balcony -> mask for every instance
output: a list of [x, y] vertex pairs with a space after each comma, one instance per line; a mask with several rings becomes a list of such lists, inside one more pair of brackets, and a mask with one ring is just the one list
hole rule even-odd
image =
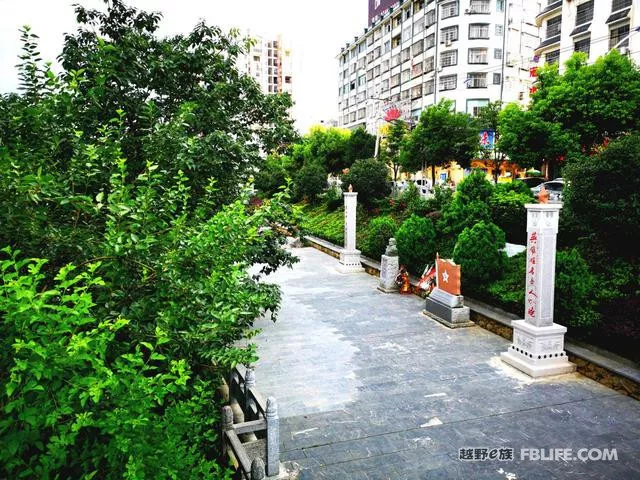
[[538, 27], [542, 26], [543, 20], [557, 13], [561, 12], [562, 8], [563, 0], [548, 0], [547, 6], [542, 9], [540, 13], [536, 17], [536, 24]]

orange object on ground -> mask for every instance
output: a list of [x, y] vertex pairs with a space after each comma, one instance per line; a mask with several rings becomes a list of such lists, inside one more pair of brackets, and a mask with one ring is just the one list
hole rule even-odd
[[411, 289], [410, 278], [405, 266], [402, 265], [396, 278], [396, 283], [400, 288], [400, 294], [410, 294], [412, 293]]

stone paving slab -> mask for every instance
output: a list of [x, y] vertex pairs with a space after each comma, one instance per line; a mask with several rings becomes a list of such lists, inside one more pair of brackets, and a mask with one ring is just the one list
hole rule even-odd
[[[264, 331], [257, 337], [260, 359], [255, 370], [259, 391], [277, 397], [281, 422], [281, 459], [302, 466], [301, 479], [573, 479], [640, 479], [640, 403], [576, 373], [534, 381], [501, 361], [498, 356], [510, 345], [505, 339], [477, 327], [451, 330], [421, 314], [423, 303], [418, 297], [377, 292], [377, 279], [366, 274], [343, 275], [337, 272], [337, 260], [316, 250], [305, 248], [294, 250], [302, 261], [291, 269], [279, 271], [269, 279], [283, 287], [282, 308], [276, 323], [261, 319], [256, 325]], [[616, 448], [618, 461], [535, 461], [519, 459], [521, 448]], [[466, 462], [458, 459], [459, 448], [514, 448], [515, 460]]]

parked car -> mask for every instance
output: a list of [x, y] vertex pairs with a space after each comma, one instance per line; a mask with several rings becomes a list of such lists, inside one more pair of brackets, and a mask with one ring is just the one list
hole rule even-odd
[[561, 180], [552, 180], [554, 181], [545, 182], [531, 189], [532, 192], [537, 199], [540, 191], [543, 186], [549, 193], [549, 201], [562, 201], [563, 197], [563, 191], [565, 183]]
[[523, 178], [519, 178], [515, 180], [520, 181], [524, 183], [530, 188], [538, 187], [541, 184], [545, 182], [545, 178], [541, 177], [527, 177]]

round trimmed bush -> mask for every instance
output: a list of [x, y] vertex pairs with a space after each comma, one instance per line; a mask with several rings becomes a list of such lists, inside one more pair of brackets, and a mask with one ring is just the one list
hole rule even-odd
[[526, 223], [527, 215], [525, 205], [534, 201], [530, 193], [526, 194], [510, 191], [496, 189], [490, 199], [489, 204], [492, 221], [505, 232], [506, 238], [510, 243], [526, 244]]
[[357, 160], [351, 167], [349, 172], [342, 177], [342, 188], [346, 191], [351, 184], [353, 187], [353, 191], [358, 193], [358, 201], [366, 205], [370, 205], [377, 199], [383, 198], [387, 196], [389, 192], [389, 187], [387, 183], [387, 179], [388, 169], [385, 163], [374, 159], [368, 159], [364, 160]]
[[394, 237], [398, 228], [395, 220], [389, 216], [375, 217], [370, 223], [368, 230], [368, 237], [365, 243], [364, 252], [367, 256], [377, 259], [384, 253], [388, 244], [390, 238]]
[[487, 179], [485, 173], [480, 170], [476, 169], [457, 186], [456, 197], [457, 200], [464, 204], [468, 204], [475, 201], [487, 202], [493, 193], [493, 186]]
[[436, 233], [432, 221], [428, 218], [411, 215], [408, 219], [404, 221], [396, 234], [397, 246], [401, 263], [407, 266], [408, 270], [417, 274], [421, 274], [427, 264], [434, 262], [436, 251]]
[[503, 231], [493, 223], [481, 221], [471, 228], [465, 228], [458, 238], [453, 254], [454, 261], [461, 266], [462, 281], [464, 285], [470, 285], [485, 284], [499, 277], [503, 267], [506, 255], [502, 250], [505, 246], [505, 236]]

